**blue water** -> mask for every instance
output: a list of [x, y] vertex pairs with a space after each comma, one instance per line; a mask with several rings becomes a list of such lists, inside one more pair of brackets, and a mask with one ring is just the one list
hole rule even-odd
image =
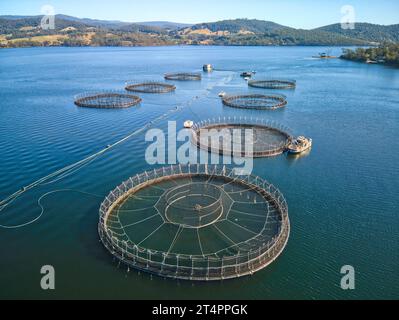
[[[289, 203], [292, 232], [289, 243], [283, 254], [273, 265], [251, 277], [216, 283], [194, 283], [165, 280], [131, 271], [119, 265], [102, 247], [97, 234], [98, 208], [105, 195], [122, 181], [151, 167], [145, 161], [144, 152], [147, 145], [142, 134], [113, 149], [69, 177], [27, 192], [0, 214], [0, 224], [6, 226], [22, 224], [36, 218], [44, 207], [41, 219], [23, 229], [0, 229], [0, 298], [143, 298], [304, 299], [348, 299], [399, 298], [399, 139], [399, 70], [393, 68], [336, 60], [325, 61], [310, 58], [322, 49], [311, 47], [162, 47], [158, 48], [54, 48], [8, 49], [0, 50], [0, 199], [4, 198], [33, 181], [87, 156], [122, 138], [162, 114], [197, 97], [193, 104], [168, 118], [182, 124], [186, 119], [197, 120], [223, 116], [254, 116], [277, 121], [291, 128], [295, 134], [313, 137], [314, 146], [310, 154], [302, 158], [282, 157], [255, 160], [254, 173], [265, 178], [280, 188]], [[177, 83], [177, 92], [164, 95], [142, 95], [142, 105], [126, 110], [97, 110], [77, 108], [73, 103], [74, 95], [87, 90], [123, 89], [125, 81], [147, 79], [162, 80], [162, 74], [177, 71], [199, 71], [204, 63], [211, 63], [220, 70], [205, 76], [201, 82]], [[262, 92], [261, 88], [249, 90], [237, 71], [256, 70], [258, 78], [269, 77], [297, 79], [297, 90], [284, 91], [289, 103], [286, 109], [274, 112], [247, 111], [224, 108], [217, 95], [221, 90], [228, 92]], [[47, 264], [54, 265], [56, 272], [56, 291], [47, 292], [40, 289], [40, 267]], [[340, 268], [350, 264], [356, 269], [356, 291], [343, 291], [340, 287]], [[164, 129], [167, 125], [164, 121], [154, 126]]]

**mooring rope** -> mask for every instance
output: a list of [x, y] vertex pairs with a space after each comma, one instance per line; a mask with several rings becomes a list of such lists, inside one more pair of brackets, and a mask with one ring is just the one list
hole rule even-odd
[[[58, 170], [31, 183], [0, 201], [0, 214], [7, 207], [20, 197], [21, 195], [34, 188], [54, 183], [71, 175], [79, 171], [102, 155], [127, 141], [133, 137], [143, 132], [159, 122], [178, 112], [188, 108], [192, 111], [191, 106], [194, 102], [201, 98], [200, 96], [195, 96], [185, 103], [180, 104], [173, 109], [170, 110], [153, 120], [149, 122], [142, 127], [134, 131], [123, 138], [95, 153], [79, 161]], [[218, 83], [208, 86], [205, 90], [204, 97], [208, 96], [214, 87], [220, 85], [220, 81]], [[40, 216], [24, 224], [15, 227], [13, 226], [8, 229], [27, 226], [37, 221], [43, 213], [43, 211]], [[53, 192], [49, 192], [40, 197], [38, 202], [40, 207], [40, 201], [42, 197], [50, 194]], [[221, 82], [226, 83], [226, 81], [232, 81], [225, 77]], [[6, 228], [8, 226], [0, 225], [1, 228]]]
[[95, 197], [101, 198], [105, 197], [103, 196], [83, 191], [70, 189], [58, 189], [60, 190], [55, 190], [48, 192], [44, 194], [38, 199], [37, 203], [40, 208], [41, 211], [36, 217], [25, 223], [11, 226], [7, 225], [4, 225], [0, 224], [0, 228], [7, 229], [15, 229], [25, 227], [30, 225], [34, 223], [40, 219], [43, 215], [45, 211], [45, 209], [43, 205], [42, 204], [42, 200], [48, 196], [52, 194], [63, 192], [74, 192]]

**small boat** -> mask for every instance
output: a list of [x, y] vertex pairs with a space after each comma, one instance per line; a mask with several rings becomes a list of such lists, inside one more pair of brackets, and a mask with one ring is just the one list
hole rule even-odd
[[203, 71], [206, 72], [212, 72], [213, 70], [213, 68], [211, 64], [205, 64], [203, 67]]
[[251, 72], [242, 72], [240, 76], [244, 78], [251, 78], [253, 75], [253, 73]]
[[312, 147], [312, 139], [307, 138], [302, 136], [301, 136], [296, 139], [292, 141], [292, 142], [288, 147], [288, 153], [293, 154], [299, 154], [304, 152], [308, 150]]
[[194, 122], [190, 120], [188, 120], [184, 122], [184, 128], [189, 129], [190, 129], [194, 126]]
[[335, 59], [339, 57], [335, 56], [331, 56], [330, 54], [324, 53], [319, 53], [319, 55], [317, 56], [313, 56], [313, 58], [320, 59]]
[[369, 59], [365, 62], [368, 64], [378, 64], [378, 62], [374, 60]]
[[218, 96], [222, 98], [226, 96], [226, 92], [223, 91], [219, 93]]

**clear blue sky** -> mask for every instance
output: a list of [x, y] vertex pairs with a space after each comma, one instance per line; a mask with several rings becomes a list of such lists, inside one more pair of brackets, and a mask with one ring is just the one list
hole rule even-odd
[[356, 22], [366, 22], [384, 24], [399, 24], [399, 0], [277, 0], [147, 0], [6, 0], [0, 0], [0, 15], [39, 15], [41, 7], [48, 4], [54, 6], [56, 13], [60, 13], [85, 18], [91, 18], [111, 20], [119, 20], [131, 22], [163, 20], [178, 22], [192, 23], [218, 21], [223, 19], [246, 18], [253, 18], [273, 21], [281, 24], [299, 28], [311, 28], [339, 22], [342, 16], [340, 8], [344, 5], [351, 5], [355, 8]]

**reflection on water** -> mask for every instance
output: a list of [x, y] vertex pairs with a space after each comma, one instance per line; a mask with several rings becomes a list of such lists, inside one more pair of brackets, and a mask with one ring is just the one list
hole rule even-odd
[[310, 155], [312, 148], [310, 148], [299, 154], [286, 153], [287, 159], [289, 161], [294, 163], [300, 159], [308, 157]]

